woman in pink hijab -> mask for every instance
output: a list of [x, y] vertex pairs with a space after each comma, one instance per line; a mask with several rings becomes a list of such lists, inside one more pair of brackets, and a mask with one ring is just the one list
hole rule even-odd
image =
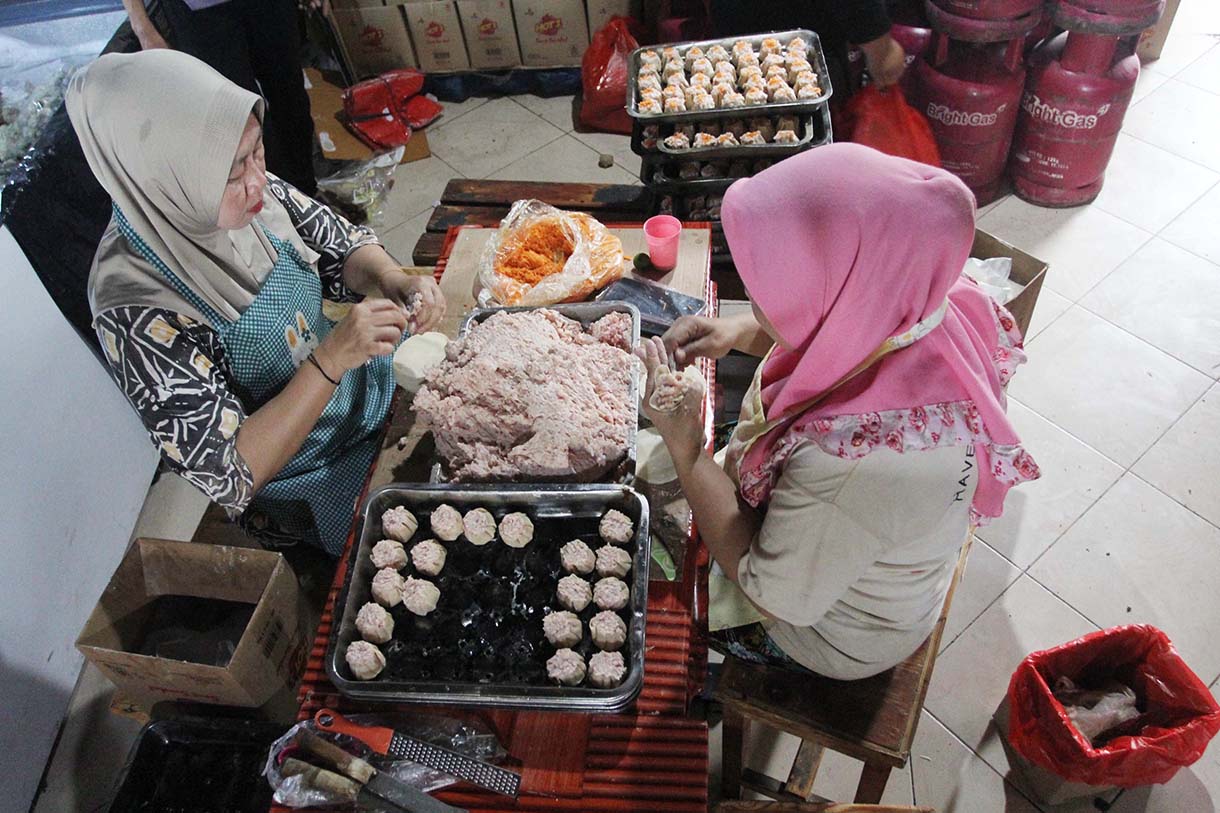
[[1005, 384], [1024, 357], [1011, 316], [961, 273], [974, 239], [974, 200], [964, 183], [945, 171], [847, 143], [812, 150], [731, 186], [722, 205], [723, 226], [737, 268], [753, 303], [753, 314], [731, 319], [686, 318], [642, 351], [649, 374], [648, 397], [673, 385], [662, 359], [687, 364], [699, 356], [721, 357], [733, 348], [765, 356], [747, 396], [723, 466], [705, 452], [696, 391], [669, 412], [645, 407], [668, 447], [703, 539], [723, 575], [721, 597], [713, 596], [713, 636], [734, 655], [845, 679], [865, 678], [902, 662], [925, 640], [935, 624], [958, 554], [972, 527], [1000, 515], [1008, 488], [1039, 475], [1006, 415]]

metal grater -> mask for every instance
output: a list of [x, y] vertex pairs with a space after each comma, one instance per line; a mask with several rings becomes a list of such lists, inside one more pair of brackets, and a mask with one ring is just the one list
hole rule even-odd
[[518, 796], [521, 776], [513, 772], [478, 760], [436, 745], [419, 740], [396, 731], [391, 738], [387, 753], [391, 757], [410, 760], [435, 770], [441, 771], [465, 780], [491, 791], [514, 798]]

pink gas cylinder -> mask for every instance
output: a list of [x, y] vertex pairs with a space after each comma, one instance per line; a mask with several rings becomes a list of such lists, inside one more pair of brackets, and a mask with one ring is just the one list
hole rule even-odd
[[1007, 40], [1019, 34], [1024, 34], [1037, 25], [1043, 16], [1044, 0], [926, 0], [925, 12], [933, 28], [967, 39], [993, 41]]
[[995, 199], [999, 193], [1025, 77], [1025, 70], [1021, 63], [1023, 37], [1017, 37], [1006, 43], [970, 42], [949, 39], [944, 33], [936, 32], [932, 51], [916, 64], [914, 105], [927, 116], [941, 153], [942, 166], [960, 177], [974, 193], [980, 206]]
[[1055, 13], [1055, 23], [1061, 27], [1074, 32], [1123, 36], [1141, 32], [1153, 26], [1159, 19], [1165, 7], [1165, 0], [1059, 0]]

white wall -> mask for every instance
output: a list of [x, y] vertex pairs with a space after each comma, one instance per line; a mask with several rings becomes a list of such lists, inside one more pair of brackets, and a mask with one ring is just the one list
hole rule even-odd
[[59, 313], [8, 230], [0, 227], [0, 756], [0, 810], [25, 810], [31, 801], [81, 666], [74, 640], [123, 553], [156, 467], [156, 455], [137, 417], [88, 347]]

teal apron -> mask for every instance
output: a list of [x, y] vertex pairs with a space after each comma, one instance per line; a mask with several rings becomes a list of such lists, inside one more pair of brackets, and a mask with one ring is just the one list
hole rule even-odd
[[[342, 552], [364, 482], [378, 448], [378, 434], [386, 416], [394, 388], [392, 359], [384, 355], [346, 373], [314, 426], [295, 455], [257, 494], [246, 511], [267, 516], [283, 532], [316, 545], [336, 556]], [[315, 269], [302, 258], [293, 245], [264, 229], [278, 256], [256, 297], [236, 321], [227, 322], [166, 266], [135, 232], [116, 205], [114, 215], [122, 234], [210, 324], [219, 336], [232, 372], [234, 388], [249, 412], [256, 411], [286, 386], [299, 367], [330, 331], [334, 324], [323, 315], [321, 281]]]

